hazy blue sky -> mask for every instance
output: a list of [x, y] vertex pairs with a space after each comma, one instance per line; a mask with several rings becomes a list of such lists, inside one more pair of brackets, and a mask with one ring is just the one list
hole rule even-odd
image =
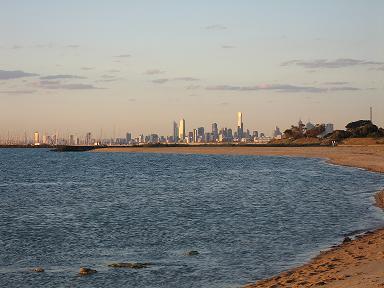
[[236, 123], [236, 112], [242, 110], [246, 129], [263, 131], [269, 134], [276, 124], [283, 130], [300, 118], [305, 122], [334, 122], [339, 129], [349, 121], [369, 117], [369, 106], [374, 106], [374, 121], [384, 127], [384, 1], [303, 1], [258, 1], [254, 0], [218, 1], [158, 1], [121, 1], [38, 1], [0, 0], [0, 134], [38, 131], [52, 134], [57, 129], [64, 133], [74, 132], [80, 135], [89, 130], [97, 134], [102, 128], [106, 137], [115, 129], [117, 137], [130, 130], [134, 134], [155, 132], [171, 135], [172, 121], [184, 116], [188, 131], [200, 125], [210, 129], [210, 123], [216, 122], [221, 126], [234, 127]]

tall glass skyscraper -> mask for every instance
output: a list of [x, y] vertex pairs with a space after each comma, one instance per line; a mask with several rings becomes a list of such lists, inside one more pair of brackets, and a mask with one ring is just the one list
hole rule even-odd
[[243, 132], [244, 126], [243, 128], [242, 112], [238, 112], [237, 115], [237, 131], [238, 137], [240, 140], [243, 136]]
[[179, 139], [180, 141], [184, 141], [185, 139], [186, 134], [185, 133], [185, 120], [183, 119], [181, 119], [179, 125]]

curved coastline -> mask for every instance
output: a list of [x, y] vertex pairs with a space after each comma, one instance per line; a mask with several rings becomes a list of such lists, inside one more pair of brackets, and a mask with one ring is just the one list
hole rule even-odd
[[[305, 264], [283, 272], [273, 277], [248, 284], [244, 287], [250, 288], [259, 287], [346, 287], [384, 287], [383, 273], [384, 267], [384, 228], [380, 228], [372, 232], [368, 232], [357, 236], [353, 239], [347, 237], [343, 243], [323, 252]], [[384, 145], [356, 146], [345, 146], [334, 147], [170, 147], [158, 149], [153, 147], [137, 148], [106, 148], [96, 149], [91, 152], [163, 153], [182, 154], [217, 154], [283, 156], [289, 156], [325, 159], [330, 164], [359, 168], [374, 172], [384, 173]], [[384, 208], [384, 190], [377, 192], [375, 198], [377, 207]]]

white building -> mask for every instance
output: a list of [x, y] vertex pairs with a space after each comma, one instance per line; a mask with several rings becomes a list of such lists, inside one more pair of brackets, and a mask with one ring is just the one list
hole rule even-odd
[[179, 139], [185, 139], [186, 135], [185, 130], [185, 120], [183, 119], [181, 119], [179, 123]]
[[34, 145], [40, 145], [39, 132], [35, 131], [37, 132], [34, 132]]

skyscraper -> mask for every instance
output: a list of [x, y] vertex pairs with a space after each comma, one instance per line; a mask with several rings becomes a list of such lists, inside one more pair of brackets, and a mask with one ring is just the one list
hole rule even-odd
[[196, 143], [198, 142], [198, 130], [197, 129], [193, 129], [193, 142]]
[[39, 132], [35, 131], [37, 132], [34, 132], [34, 145], [39, 145], [40, 144], [39, 137]]
[[203, 143], [205, 141], [205, 137], [204, 133], [205, 135], [204, 127], [199, 127], [197, 130], [198, 137], [198, 141], [200, 138]]
[[178, 137], [179, 139], [178, 134], [179, 130], [178, 132], [178, 126], [176, 122], [174, 120], [173, 125], [173, 140], [174, 142], [178, 142]]
[[238, 137], [240, 140], [243, 136], [243, 132], [244, 126], [243, 128], [242, 112], [238, 112], [237, 115], [237, 131]]
[[185, 133], [185, 120], [183, 119], [181, 119], [179, 125], [179, 141], [182, 141], [182, 143], [185, 139], [186, 134]]
[[218, 140], [218, 127], [217, 123], [212, 123], [212, 139], [214, 142]]
[[128, 132], [127, 134], [126, 132], [126, 143], [129, 144], [130, 144], [130, 143], [132, 139], [132, 134]]
[[85, 141], [85, 145], [91, 145], [91, 134], [92, 136], [91, 132], [87, 132], [89, 133], [86, 133]]

